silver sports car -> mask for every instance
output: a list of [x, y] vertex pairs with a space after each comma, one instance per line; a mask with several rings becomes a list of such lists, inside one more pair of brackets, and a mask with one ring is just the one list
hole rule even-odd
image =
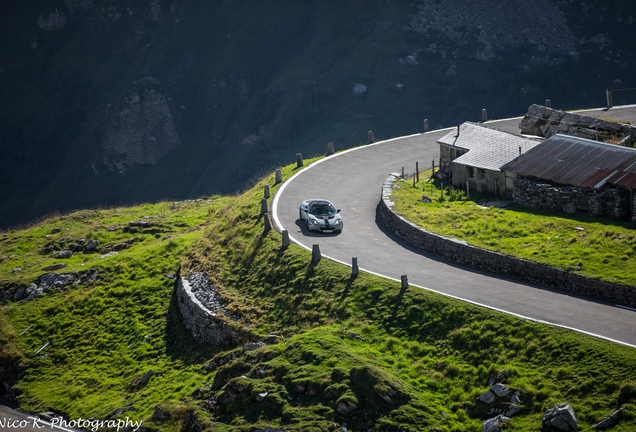
[[300, 219], [305, 221], [309, 230], [313, 231], [330, 232], [337, 231], [341, 232], [343, 228], [343, 222], [340, 213], [341, 209], [336, 209], [330, 201], [322, 199], [310, 199], [302, 202], [300, 206], [299, 213]]

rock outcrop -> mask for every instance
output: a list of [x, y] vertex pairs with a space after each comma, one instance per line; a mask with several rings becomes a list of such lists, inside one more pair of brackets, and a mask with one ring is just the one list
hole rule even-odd
[[42, 28], [43, 30], [50, 31], [57, 29], [62, 28], [67, 24], [67, 18], [65, 14], [56, 8], [54, 11], [50, 12], [46, 18], [41, 14], [37, 23], [38, 27]]
[[597, 139], [596, 138], [598, 128], [598, 140], [601, 141], [606, 138], [613, 137], [624, 138], [629, 135], [636, 136], [636, 127], [631, 125], [618, 123], [594, 118], [589, 116], [574, 113], [570, 113], [548, 108], [544, 106], [533, 104], [529, 108], [519, 126], [522, 134], [534, 135], [548, 138], [559, 133], [593, 140]]
[[578, 428], [578, 422], [573, 408], [569, 404], [563, 403], [547, 410], [544, 414], [543, 419], [543, 425], [565, 431], [576, 431]]
[[181, 140], [169, 98], [162, 93], [159, 81], [152, 77], [147, 77], [135, 82], [118, 104], [115, 112], [111, 112], [102, 131], [102, 147], [108, 153], [103, 162], [111, 169], [123, 174], [129, 166], [135, 164], [147, 164], [154, 165], [162, 158], [181, 145]]

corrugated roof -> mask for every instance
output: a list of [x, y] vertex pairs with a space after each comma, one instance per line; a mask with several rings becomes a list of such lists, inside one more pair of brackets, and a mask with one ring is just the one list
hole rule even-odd
[[531, 139], [469, 122], [460, 125], [458, 137], [457, 128], [438, 140], [438, 143], [452, 148], [458, 148], [469, 151], [453, 161], [468, 166], [496, 171], [500, 171], [500, 167], [504, 164], [519, 156], [519, 146], [523, 154], [541, 142], [540, 140]]
[[606, 183], [636, 187], [636, 149], [594, 141], [582, 138], [558, 134], [539, 144], [521, 156], [502, 166], [502, 170], [543, 179], [558, 183], [578, 186], [599, 187]]

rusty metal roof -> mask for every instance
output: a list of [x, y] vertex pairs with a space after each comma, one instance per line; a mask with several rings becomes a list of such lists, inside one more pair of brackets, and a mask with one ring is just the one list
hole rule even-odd
[[636, 149], [614, 145], [566, 135], [557, 134], [501, 167], [502, 170], [547, 180], [557, 183], [579, 186], [596, 187], [601, 187], [606, 183], [627, 186], [636, 187]]

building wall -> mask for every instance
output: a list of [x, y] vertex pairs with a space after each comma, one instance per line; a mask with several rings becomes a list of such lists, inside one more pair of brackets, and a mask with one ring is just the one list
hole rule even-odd
[[454, 148], [444, 145], [440, 145], [440, 168], [442, 169], [451, 165], [451, 162], [460, 156], [466, 153], [468, 151], [458, 148]]
[[536, 180], [523, 177], [515, 177], [513, 181], [513, 200], [518, 203], [532, 207], [568, 213], [587, 214], [591, 216], [607, 216], [617, 218], [624, 218], [630, 215], [630, 192], [624, 189], [607, 187], [600, 189], [582, 187], [556, 186]]
[[452, 183], [455, 188], [465, 190], [467, 180], [469, 183], [469, 187], [471, 191], [488, 192], [501, 196], [505, 196], [505, 172], [478, 169], [453, 162], [451, 165], [453, 174], [452, 179]]

